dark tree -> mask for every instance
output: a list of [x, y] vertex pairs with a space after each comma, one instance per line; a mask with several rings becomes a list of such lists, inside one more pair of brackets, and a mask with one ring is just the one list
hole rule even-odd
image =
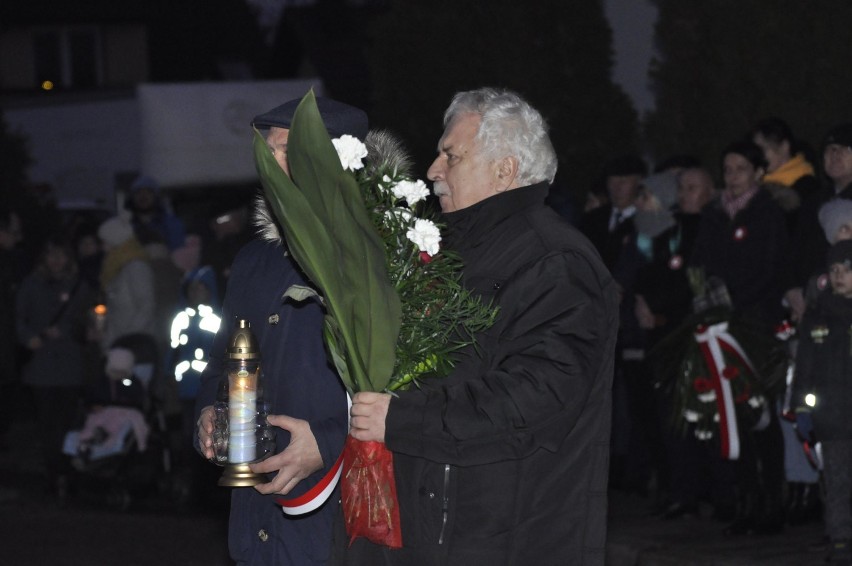
[[422, 177], [433, 158], [442, 129], [442, 115], [455, 92], [484, 86], [503, 87], [517, 91], [546, 116], [560, 161], [561, 179], [575, 191], [585, 192], [605, 157], [635, 148], [637, 140], [637, 117], [626, 95], [609, 79], [612, 62], [611, 33], [600, 1], [491, 0], [487, 2], [459, 2], [455, 0], [409, 0], [397, 3], [371, 26], [371, 64], [374, 96], [371, 115], [372, 125], [389, 128], [402, 136], [417, 161], [417, 173]]
[[702, 157], [711, 168], [717, 168], [719, 151], [730, 141], [745, 134], [756, 121], [767, 116], [779, 116], [789, 123], [798, 137], [815, 146], [832, 125], [852, 118], [852, 67], [849, 63], [852, 52], [852, 3], [823, 0], [804, 2], [793, 0], [754, 0], [747, 2], [732, 0], [655, 0], [659, 10], [656, 36], [659, 58], [652, 63], [651, 77], [656, 93], [656, 111], [649, 115], [644, 125], [648, 145], [658, 159], [677, 153], [693, 153]]

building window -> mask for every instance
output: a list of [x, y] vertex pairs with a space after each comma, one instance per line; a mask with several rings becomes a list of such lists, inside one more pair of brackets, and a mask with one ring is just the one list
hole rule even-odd
[[35, 78], [39, 87], [48, 90], [53, 88], [70, 89], [82, 89], [100, 86], [102, 82], [102, 59], [100, 51], [100, 35], [97, 28], [88, 26], [82, 27], [67, 27], [46, 29], [35, 32], [33, 36], [35, 60]]

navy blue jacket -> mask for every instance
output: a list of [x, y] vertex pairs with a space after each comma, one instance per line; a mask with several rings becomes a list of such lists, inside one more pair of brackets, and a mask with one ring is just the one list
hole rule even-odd
[[[320, 480], [340, 455], [348, 429], [346, 393], [339, 378], [328, 362], [322, 335], [323, 311], [316, 302], [295, 303], [282, 300], [283, 293], [292, 285], [306, 285], [304, 277], [281, 245], [257, 240], [246, 245], [234, 260], [223, 306], [223, 322], [212, 347], [209, 364], [202, 375], [196, 413], [214, 402], [223, 367], [223, 356], [237, 317], [248, 320], [260, 345], [265, 392], [270, 414], [283, 414], [308, 421], [319, 446], [325, 468], [302, 481], [287, 497], [300, 496]], [[252, 488], [233, 488], [229, 534], [229, 546], [232, 558], [240, 564], [287, 566], [324, 565], [329, 557], [332, 521], [338, 509], [339, 493], [334, 493], [322, 508], [308, 516], [293, 518], [284, 515], [274, 495], [262, 495]], [[277, 452], [282, 451], [289, 444], [289, 432], [276, 428]]]

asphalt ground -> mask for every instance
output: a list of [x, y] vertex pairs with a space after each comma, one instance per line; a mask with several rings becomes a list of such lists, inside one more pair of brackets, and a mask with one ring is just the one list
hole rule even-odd
[[[109, 481], [76, 482], [67, 498], [60, 501], [44, 479], [37, 446], [33, 443], [32, 422], [15, 422], [2, 439], [0, 454], [0, 564], [7, 566], [105, 566], [186, 565], [223, 566], [231, 563], [226, 550], [227, 489], [215, 487], [216, 469], [198, 481], [210, 487], [191, 499], [175, 489], [171, 478], [133, 489], [129, 499], [116, 498]], [[824, 553], [810, 549], [823, 538], [822, 524], [787, 526], [776, 535], [725, 536], [722, 532], [725, 525], [712, 519], [710, 506], [702, 506], [699, 515], [667, 521], [654, 514], [653, 498], [611, 491], [606, 564], [613, 566], [823, 565]]]

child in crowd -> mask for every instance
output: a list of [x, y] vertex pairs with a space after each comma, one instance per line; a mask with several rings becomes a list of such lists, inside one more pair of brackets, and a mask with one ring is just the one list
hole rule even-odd
[[66, 454], [79, 457], [84, 462], [118, 454], [122, 452], [127, 434], [133, 434], [139, 451], [145, 451], [150, 430], [142, 411], [145, 404], [145, 389], [133, 373], [135, 358], [131, 351], [123, 348], [112, 348], [107, 355], [102, 378], [94, 385], [88, 396], [89, 409], [82, 430], [69, 432], [66, 437], [64, 450]]
[[797, 410], [797, 421], [804, 425], [811, 419], [814, 435], [822, 445], [823, 473], [826, 494], [824, 518], [827, 533], [831, 541], [830, 562], [852, 563], [852, 503], [852, 421], [849, 417], [852, 412], [852, 240], [841, 240], [830, 248], [828, 256], [828, 278], [817, 285], [815, 297], [809, 301], [807, 310], [799, 328], [800, 340], [798, 351], [792, 401]]

